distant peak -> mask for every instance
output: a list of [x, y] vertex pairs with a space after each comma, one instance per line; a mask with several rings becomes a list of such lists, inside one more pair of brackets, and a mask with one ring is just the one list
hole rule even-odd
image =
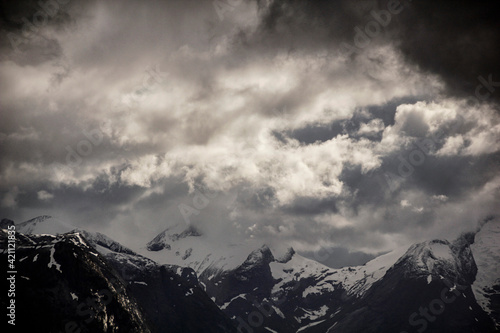
[[446, 240], [437, 239], [412, 245], [408, 250], [398, 261], [395, 265], [403, 265], [407, 267], [407, 272], [419, 275], [431, 274], [437, 276], [443, 276], [450, 279], [462, 279], [462, 283], [474, 278], [476, 267], [468, 244], [460, 244], [465, 246], [459, 246]]
[[54, 235], [68, 232], [76, 228], [75, 227], [65, 222], [59, 220], [48, 215], [42, 215], [16, 225], [16, 231], [25, 234], [50, 234]]
[[23, 233], [31, 233], [31, 232], [36, 225], [45, 221], [52, 218], [52, 216], [46, 215], [42, 215], [28, 220], [17, 225], [17, 229], [21, 229]]
[[152, 240], [147, 244], [147, 249], [150, 251], [159, 251], [165, 249], [171, 249], [171, 243], [189, 237], [197, 237], [202, 236], [198, 229], [193, 226], [188, 226], [186, 227], [182, 224], [178, 224], [173, 226], [169, 227], [159, 234]]
[[171, 235], [171, 239], [174, 241], [178, 239], [179, 239], [185, 238], [189, 236], [193, 236], [197, 237], [202, 235], [201, 234], [198, 229], [193, 226], [189, 226], [179, 234], [175, 233]]
[[39, 223], [52, 218], [52, 216], [48, 215], [42, 215], [37, 217], [36, 217], [21, 223], [19, 224], [22, 225], [33, 223]]
[[244, 265], [250, 265], [262, 262], [269, 263], [275, 260], [275, 259], [270, 249], [265, 243], [262, 247], [251, 252], [244, 263]]

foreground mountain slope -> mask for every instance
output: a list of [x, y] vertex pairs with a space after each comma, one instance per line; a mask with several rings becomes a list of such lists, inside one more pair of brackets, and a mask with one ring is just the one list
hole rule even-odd
[[[22, 285], [24, 293], [17, 299], [25, 304], [30, 303], [26, 297], [32, 293], [41, 293], [48, 300], [41, 318], [47, 314], [61, 312], [54, 320], [54, 327], [46, 323], [36, 323], [39, 330], [49, 332], [62, 325], [61, 331], [65, 330], [65, 322], [75, 322], [80, 325], [76, 320], [94, 322], [82, 315], [87, 313], [105, 314], [101, 326], [92, 325], [82, 328], [81, 332], [150, 332], [236, 332], [235, 327], [199, 286], [195, 274], [191, 269], [174, 266], [160, 265], [137, 254], [106, 236], [95, 232], [78, 230], [68, 233], [53, 235], [25, 235], [18, 233], [17, 236], [21, 241], [23, 251], [32, 251], [21, 259], [24, 264], [20, 265], [18, 270], [26, 281], [36, 281], [39, 290], [32, 290], [33, 286], [27, 282]], [[124, 299], [135, 306], [135, 316], [144, 326], [136, 327], [125, 322], [123, 330], [114, 320], [118, 317], [105, 309], [100, 312], [100, 306], [88, 307], [87, 300], [91, 301], [96, 297], [107, 299]], [[110, 273], [102, 277], [103, 283], [117, 280], [120, 284], [120, 288], [102, 290], [103, 296], [93, 289], [101, 285], [92, 276], [82, 275], [79, 267], [87, 265], [97, 271], [104, 270]], [[50, 254], [54, 262], [45, 273], [42, 268], [31, 264], [44, 258], [46, 244], [40, 240], [51, 240], [56, 243], [70, 243], [75, 249], [63, 248], [59, 254], [59, 245]], [[60, 223], [50, 226], [51, 218], [32, 219], [32, 223], [21, 224], [29, 233], [37, 230], [51, 230], [56, 233]], [[66, 290], [64, 286], [70, 282], [78, 283], [81, 279], [85, 280], [81, 284], [89, 289], [87, 294], [83, 291]], [[53, 289], [45, 290], [45, 277], [52, 279], [52, 283], [60, 291], [55, 294]], [[19, 313], [20, 318], [29, 313], [28, 308], [20, 308]], [[59, 261], [61, 256], [69, 256], [72, 261]], [[83, 304], [67, 304], [68, 300], [74, 303], [83, 298]], [[43, 272], [40, 279], [37, 274], [37, 270]], [[91, 294], [92, 290], [98, 295]]]
[[160, 265], [153, 261], [138, 255], [133, 255], [124, 253], [108, 252], [105, 256], [108, 261], [120, 274], [123, 279], [128, 282], [128, 288], [141, 306], [153, 332], [236, 332], [235, 328], [229, 319], [210, 299], [199, 285], [196, 275], [192, 269], [166, 265]]
[[[127, 290], [126, 286], [116, 272], [96, 250], [91, 247], [76, 233], [55, 236], [51, 235], [16, 235], [16, 268], [18, 272], [16, 282], [16, 310], [17, 314], [16, 329], [25, 332], [65, 332], [70, 331], [91, 332], [151, 332], [143, 317], [139, 306]], [[1, 228], [0, 235], [2, 250], [0, 258], [3, 262], [7, 261], [6, 245], [7, 233]], [[6, 299], [2, 297], [2, 307], [7, 306]]]

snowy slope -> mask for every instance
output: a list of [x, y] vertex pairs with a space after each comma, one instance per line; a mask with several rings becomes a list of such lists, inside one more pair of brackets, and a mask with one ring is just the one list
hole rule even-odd
[[[470, 248], [465, 244], [461, 247], [455, 246], [447, 240], [433, 240], [412, 245], [404, 255], [399, 259], [397, 263], [405, 263], [407, 266], [407, 274], [417, 276], [425, 275], [429, 281], [434, 278], [447, 275], [457, 277], [469, 277], [473, 272], [474, 263], [470, 252]], [[465, 257], [463, 251], [467, 252]]]
[[[478, 269], [475, 281], [472, 286], [474, 294], [479, 304], [495, 321], [497, 326], [500, 327], [500, 315], [498, 307], [498, 297], [500, 290], [500, 221], [490, 221], [481, 228], [475, 236], [474, 243], [470, 246]], [[494, 299], [496, 297], [496, 307]]]
[[75, 229], [70, 232], [77, 232], [81, 235], [94, 247], [102, 254], [105, 254], [111, 252], [130, 254], [134, 255], [135, 252], [115, 241], [103, 234], [96, 232], [91, 232], [84, 230], [79, 229]]
[[[235, 269], [246, 261], [249, 254], [263, 245], [255, 242], [219, 244], [213, 246], [205, 236], [191, 228], [185, 229], [186, 225], [178, 225], [162, 232], [149, 243], [147, 247], [137, 250], [141, 254], [160, 263], [166, 263], [189, 267], [195, 270], [200, 277], [208, 267], [212, 271], [226, 271]], [[273, 278], [280, 281], [275, 285], [274, 292], [278, 291], [280, 287], [294, 280], [312, 278], [319, 281], [318, 286], [311, 286], [308, 292], [313, 293], [319, 293], [334, 289], [334, 285], [342, 284], [345, 289], [351, 294], [361, 294], [365, 291], [376, 281], [382, 277], [385, 273], [401, 256], [408, 248], [403, 247], [376, 258], [365, 265], [340, 269], [333, 269], [295, 253], [291, 248], [286, 252], [277, 256], [277, 259], [270, 263]], [[151, 248], [162, 249], [158, 251], [150, 251]], [[271, 249], [274, 256], [276, 249]]]
[[208, 268], [220, 270], [230, 270], [235, 268], [244, 262], [250, 252], [261, 246], [254, 242], [227, 243], [213, 242], [192, 227], [188, 227], [184, 224], [179, 224], [165, 230], [148, 243], [146, 248], [134, 249], [139, 253], [161, 264], [170, 264], [193, 268], [198, 275]]
[[131, 250], [101, 233], [82, 230], [51, 216], [44, 215], [37, 217], [16, 225], [16, 231], [23, 234], [28, 235], [42, 234], [43, 235], [58, 235], [66, 233], [77, 233], [81, 236], [84, 237], [91, 246], [99, 250], [100, 254], [106, 254], [110, 252], [114, 252], [131, 254], [135, 254], [135, 252]]
[[75, 229], [75, 227], [56, 218], [46, 215], [40, 216], [18, 224], [16, 226], [16, 231], [20, 233], [27, 234], [47, 234], [54, 235], [69, 232]]

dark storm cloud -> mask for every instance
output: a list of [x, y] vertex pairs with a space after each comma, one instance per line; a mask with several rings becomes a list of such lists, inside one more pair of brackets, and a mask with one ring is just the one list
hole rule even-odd
[[371, 9], [374, 1], [333, 1], [322, 0], [314, 1], [285, 0], [283, 1], [273, 1], [271, 5], [261, 20], [259, 42], [271, 49], [277, 47], [287, 49], [291, 52], [296, 52], [305, 49], [321, 50], [333, 46], [338, 46], [338, 42], [348, 40], [354, 26], [363, 22], [363, 16], [367, 10]]
[[368, 41], [368, 46], [356, 49], [354, 56], [379, 43], [395, 45], [409, 62], [430, 73], [439, 75], [447, 85], [448, 93], [455, 96], [474, 97], [477, 88], [486, 99], [500, 100], [500, 64], [500, 26], [498, 22], [500, 7], [493, 1], [419, 1], [401, 0], [397, 14], [389, 15], [390, 19], [382, 28], [379, 24], [380, 32], [373, 38], [367, 37], [366, 32], [358, 33], [358, 27], [362, 32], [369, 22], [375, 22], [372, 12], [387, 11], [390, 1], [330, 1], [326, 0], [308, 1], [283, 0], [274, 2], [262, 20], [260, 41], [270, 48], [279, 47], [292, 50], [327, 50], [327, 53], [350, 53], [341, 47], [341, 43], [348, 43], [355, 48], [357, 35], [364, 35]]
[[[8, 31], [17, 31], [22, 30], [22, 26], [31, 20], [47, 24], [60, 25], [69, 22], [69, 16], [63, 9], [67, 8], [67, 5], [73, 1], [69, 0], [47, 1], [29, 0], [11, 1], [3, 0], [0, 3], [1, 14], [0, 17], [0, 29]], [[52, 18], [51, 20], [45, 18], [46, 15]]]
[[43, 1], [29, 0], [23, 0], [21, 1], [1, 1], [0, 4], [0, 46], [2, 51], [0, 57], [1, 60], [9, 59], [21, 65], [38, 65], [48, 61], [60, 58], [62, 55], [62, 49], [57, 38], [47, 33], [47, 29], [53, 29], [59, 31], [66, 29], [76, 18], [86, 5], [92, 2], [85, 2], [66, 0]]
[[500, 79], [500, 27], [498, 20], [500, 13], [500, 8], [495, 1], [447, 1], [413, 1], [408, 10], [403, 12], [397, 25], [395, 25], [396, 38], [405, 57], [427, 71], [441, 76], [448, 86], [450, 93], [467, 97], [475, 94], [476, 87], [483, 84], [477, 78], [481, 76], [487, 80], [490, 75], [497, 84], [493, 89], [497, 89], [496, 93], [484, 88], [480, 89], [480, 94], [490, 94], [491, 98], [499, 102], [500, 94], [497, 87]]
[[[285, 135], [297, 140], [301, 143], [306, 144], [310, 144], [314, 143], [318, 141], [323, 142], [330, 140], [339, 134], [345, 133], [343, 126], [344, 122], [337, 122], [331, 126], [325, 125], [310, 125], [304, 128], [301, 128], [290, 131]], [[343, 130], [332, 130], [332, 127], [338, 123]]]
[[[483, 186], [494, 178], [500, 164], [500, 154], [496, 153], [482, 156], [477, 158], [467, 157], [443, 157], [439, 158], [428, 156], [422, 165], [415, 167], [414, 173], [409, 177], [405, 184], [409, 188], [420, 188], [430, 195], [445, 195], [450, 198], [455, 199], [459, 198], [474, 190]], [[396, 171], [398, 166], [394, 164], [386, 168]], [[403, 156], [410, 151], [400, 153]]]

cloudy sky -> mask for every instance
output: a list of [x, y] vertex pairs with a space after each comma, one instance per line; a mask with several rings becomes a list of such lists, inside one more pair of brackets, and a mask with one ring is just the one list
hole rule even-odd
[[324, 261], [333, 266], [362, 263], [375, 254], [428, 238], [452, 238], [500, 210], [500, 52], [499, 11], [494, 1], [258, 0], [106, 0], [1, 1], [0, 33], [0, 216], [20, 222], [45, 213], [79, 226], [102, 231], [124, 243], [143, 243], [170, 225], [181, 223], [194, 224], [219, 241], [252, 238], [267, 243], [288, 244], [308, 255], [322, 247], [334, 254]]

